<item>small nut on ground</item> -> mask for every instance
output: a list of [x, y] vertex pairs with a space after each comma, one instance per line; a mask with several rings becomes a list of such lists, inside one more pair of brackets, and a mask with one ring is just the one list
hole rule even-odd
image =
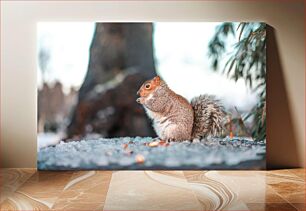
[[162, 140], [160, 140], [159, 143], [161, 145], [166, 144], [166, 141]]
[[170, 145], [170, 144], [163, 140], [160, 140], [159, 143], [160, 146], [162, 146], [166, 147]]
[[158, 141], [153, 141], [155, 142], [151, 142], [149, 143], [149, 147], [156, 147], [160, 144], [159, 143]]
[[121, 146], [125, 149], [127, 149], [128, 145], [129, 144], [124, 144]]
[[141, 164], [144, 163], [145, 159], [143, 155], [138, 154], [137, 156], [136, 154], [135, 160], [137, 161], [135, 162]]

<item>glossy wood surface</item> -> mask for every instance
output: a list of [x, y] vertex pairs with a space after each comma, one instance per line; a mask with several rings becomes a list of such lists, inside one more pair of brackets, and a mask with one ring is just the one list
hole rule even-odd
[[38, 171], [34, 169], [1, 169], [1, 210], [278, 210], [305, 210], [305, 169], [291, 169], [267, 171], [65, 171], [61, 172], [49, 171]]

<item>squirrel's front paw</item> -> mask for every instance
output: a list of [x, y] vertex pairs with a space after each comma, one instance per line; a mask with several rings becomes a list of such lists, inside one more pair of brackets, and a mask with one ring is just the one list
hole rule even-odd
[[136, 102], [140, 104], [143, 104], [144, 103], [144, 99], [141, 97], [139, 98], [137, 98]]

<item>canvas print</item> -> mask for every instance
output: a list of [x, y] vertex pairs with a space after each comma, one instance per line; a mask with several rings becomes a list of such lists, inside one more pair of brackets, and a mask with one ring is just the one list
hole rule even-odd
[[144, 23], [64, 22], [39, 22], [37, 26], [37, 80], [38, 102], [37, 125], [37, 165], [39, 170], [71, 170], [76, 169], [125, 170], [149, 169], [153, 170], [222, 169], [264, 169], [266, 157], [266, 24], [259, 22], [169, 22]]

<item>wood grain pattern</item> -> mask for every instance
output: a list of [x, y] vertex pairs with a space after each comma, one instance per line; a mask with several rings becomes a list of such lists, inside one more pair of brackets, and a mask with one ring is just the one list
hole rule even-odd
[[203, 210], [248, 210], [248, 208], [242, 200], [238, 198], [237, 194], [230, 188], [226, 185], [221, 182], [219, 182], [216, 176], [209, 176], [210, 171], [204, 172], [200, 172], [194, 171], [196, 172], [184, 172], [184, 173], [194, 192], [197, 198], [201, 203]]
[[188, 184], [181, 171], [160, 172], [146, 171], [119, 171], [113, 174], [104, 209], [107, 210], [201, 210], [200, 204], [194, 196], [192, 190], [188, 188]]
[[292, 204], [284, 203], [250, 203], [248, 204], [247, 204], [250, 210], [263, 211], [296, 211], [296, 208], [291, 205]]
[[293, 174], [299, 177], [303, 180], [305, 180], [305, 169], [289, 169], [288, 171]]
[[59, 194], [60, 194], [67, 183], [71, 179], [72, 172], [44, 172], [36, 171], [24, 184], [17, 189], [11, 197], [8, 197], [7, 201], [5, 201], [4, 205], [1, 205], [1, 209], [6, 209], [7, 204], [8, 205], [15, 208], [19, 210], [46, 210], [51, 209], [53, 205], [58, 198]]
[[39, 172], [34, 169], [1, 169], [0, 177], [2, 182], [1, 197], [1, 210], [274, 210], [305, 210], [305, 169], [293, 169], [270, 171], [112, 171], [87, 171]]
[[103, 208], [112, 174], [110, 171], [83, 171], [74, 173], [70, 181], [65, 186], [63, 191], [60, 195], [59, 198], [53, 206], [52, 208], [58, 210], [102, 210]]
[[295, 170], [280, 170], [276, 171], [271, 171], [266, 173], [265, 175], [266, 179], [266, 183], [268, 187], [272, 187], [278, 195], [282, 197], [286, 202], [293, 203], [305, 203], [305, 177], [302, 176], [305, 175], [305, 170], [303, 174], [303, 172], [299, 170], [293, 171]]
[[0, 174], [1, 188], [0, 203], [1, 203], [13, 194], [16, 190], [18, 188], [33, 174], [34, 174], [36, 170], [34, 169], [1, 169]]

